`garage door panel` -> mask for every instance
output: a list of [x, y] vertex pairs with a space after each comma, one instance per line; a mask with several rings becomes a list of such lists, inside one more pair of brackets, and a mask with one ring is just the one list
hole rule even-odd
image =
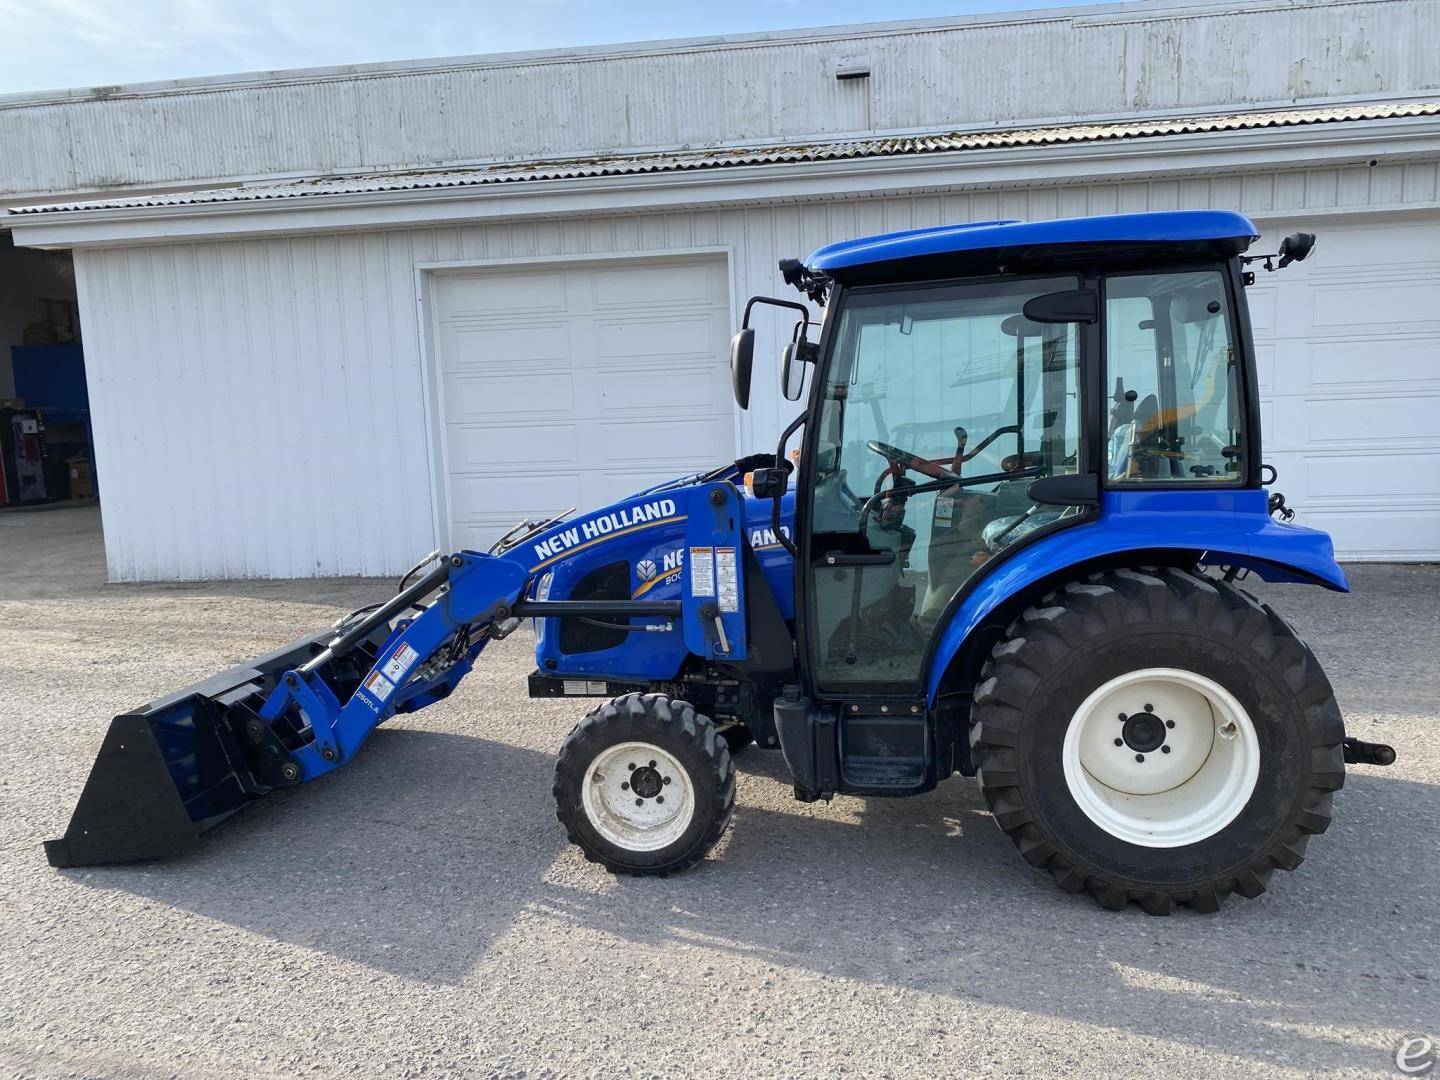
[[714, 318], [703, 315], [656, 319], [617, 320], [612, 318], [597, 321], [596, 345], [599, 357], [605, 360], [662, 356], [681, 357], [707, 356], [711, 353], [716, 330]]
[[450, 464], [454, 471], [493, 471], [500, 465], [540, 465], [576, 468], [580, 466], [579, 439], [575, 424], [545, 424], [467, 425], [452, 426], [447, 433], [448, 445], [453, 448]]
[[1378, 454], [1310, 455], [1305, 458], [1306, 497], [1319, 501], [1383, 501], [1386, 506], [1394, 506], [1398, 500], [1407, 502], [1434, 489], [1434, 478], [1440, 470], [1440, 449], [1432, 452], [1409, 454]]
[[631, 307], [636, 305], [649, 311], [668, 303], [708, 304], [717, 293], [712, 261], [687, 263], [664, 260], [633, 267], [618, 267], [591, 277], [594, 301], [597, 308]]
[[1276, 346], [1272, 343], [1257, 344], [1255, 345], [1256, 367], [1256, 372], [1260, 390], [1264, 393], [1273, 390], [1276, 366]]
[[1363, 386], [1407, 384], [1419, 387], [1428, 385], [1440, 387], [1440, 335], [1380, 338], [1368, 337], [1315, 344], [1311, 349], [1311, 383], [1318, 388], [1334, 386]]
[[442, 351], [451, 358], [451, 371], [498, 366], [525, 367], [536, 364], [544, 365], [563, 362], [571, 350], [566, 323], [542, 323], [529, 326], [523, 325], [469, 322], [450, 324], [443, 333], [448, 340], [442, 344]]
[[[729, 301], [724, 260], [712, 256], [607, 263], [581, 262], [538, 275], [521, 270], [482, 270], [447, 275], [434, 295], [448, 493], [453, 538], [472, 547], [485, 547], [519, 517], [553, 514], [572, 506], [590, 510], [679, 474], [710, 467], [734, 456], [734, 416], [728, 388]], [[545, 290], [547, 299], [508, 307], [494, 298], [524, 297], [537, 288]]]
[[1314, 328], [1321, 331], [1334, 328], [1351, 329], [1365, 325], [1384, 333], [1401, 326], [1410, 329], [1440, 327], [1440, 277], [1425, 281], [1413, 281], [1360, 284], [1353, 280], [1342, 284], [1313, 287], [1311, 291], [1311, 321]]
[[1360, 446], [1375, 446], [1377, 440], [1392, 444], [1401, 440], [1437, 439], [1436, 420], [1440, 413], [1440, 396], [1418, 397], [1414, 395], [1313, 400], [1310, 404], [1308, 434], [1311, 444], [1332, 444], [1347, 443]]
[[462, 422], [527, 414], [546, 415], [570, 410], [575, 397], [573, 376], [568, 373], [534, 373], [523, 375], [468, 374], [452, 375], [442, 380], [447, 422]]
[[658, 412], [671, 414], [687, 410], [698, 410], [700, 416], [712, 416], [725, 410], [727, 403], [722, 394], [718, 392], [720, 382], [712, 371], [693, 366], [673, 369], [612, 371], [603, 373], [599, 381], [601, 399], [608, 415], [630, 411], [651, 416]]
[[468, 317], [547, 312], [563, 313], [565, 309], [565, 286], [563, 270], [523, 272], [501, 275], [442, 274], [438, 277], [435, 293], [437, 303], [450, 318], [463, 319]]
[[1250, 313], [1252, 329], [1257, 338], [1268, 335], [1276, 329], [1277, 298], [1278, 292], [1277, 286], [1258, 283], [1246, 291], [1246, 300]]
[[671, 470], [679, 462], [715, 462], [717, 453], [727, 457], [725, 448], [729, 443], [729, 424], [714, 420], [692, 419], [644, 421], [608, 422], [599, 425], [601, 438], [614, 441], [609, 445], [609, 459], [618, 463], [654, 461], [658, 453], [665, 459], [664, 471]]

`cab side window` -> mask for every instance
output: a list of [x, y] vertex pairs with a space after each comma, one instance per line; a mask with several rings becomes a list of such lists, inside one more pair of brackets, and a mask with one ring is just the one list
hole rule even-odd
[[1217, 269], [1171, 273], [1110, 276], [1106, 283], [1106, 360], [1111, 395], [1106, 450], [1108, 476], [1111, 483], [1235, 483], [1241, 475], [1242, 446], [1237, 354], [1230, 335], [1231, 320], [1224, 277]]

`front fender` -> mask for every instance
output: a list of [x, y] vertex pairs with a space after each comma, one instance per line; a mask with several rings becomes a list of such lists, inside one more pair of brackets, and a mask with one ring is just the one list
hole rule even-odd
[[941, 629], [925, 675], [928, 700], [933, 708], [945, 672], [967, 647], [974, 632], [1000, 605], [1047, 579], [1062, 577], [1068, 569], [1111, 556], [1161, 550], [1194, 552], [1197, 561], [1246, 567], [1264, 580], [1315, 583], [1339, 592], [1350, 590], [1344, 572], [1335, 561], [1330, 537], [1322, 531], [1275, 522], [1268, 513], [1264, 490], [1214, 491], [1104, 492], [1098, 518], [1044, 536], [1021, 549], [963, 590]]

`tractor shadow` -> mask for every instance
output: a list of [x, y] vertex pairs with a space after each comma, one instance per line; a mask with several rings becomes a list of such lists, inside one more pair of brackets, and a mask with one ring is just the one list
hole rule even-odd
[[611, 879], [568, 846], [551, 812], [552, 757], [537, 751], [455, 734], [395, 728], [378, 732], [364, 753], [342, 773], [277, 796], [207, 839], [200, 852], [176, 863], [71, 874], [88, 887], [119, 888], [268, 937], [412, 979], [439, 985], [463, 983], [501, 937], [542, 919], [582, 927], [652, 947], [683, 942], [713, 951], [722, 978], [727, 962], [760, 961], [869, 984], [979, 1002], [1308, 1069], [1374, 1068], [1374, 1048], [1342, 1041], [1335, 1031], [1413, 1031], [1433, 1028], [1432, 937], [1437, 912], [1430, 855], [1440, 847], [1440, 788], [1352, 771], [1334, 826], [1296, 875], [1278, 875], [1261, 901], [1231, 901], [1218, 917], [1179, 912], [1169, 919], [1101, 911], [1085, 898], [1066, 896], [1024, 863], [991, 821], [973, 781], [958, 779], [919, 799], [785, 803], [786, 777], [779, 755], [752, 750], [740, 756], [740, 803], [731, 830], [714, 857], [690, 873], [667, 879]]

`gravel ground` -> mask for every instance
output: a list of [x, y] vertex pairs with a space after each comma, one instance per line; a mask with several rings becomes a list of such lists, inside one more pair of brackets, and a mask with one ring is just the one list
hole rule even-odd
[[531, 643], [521, 633], [492, 650], [449, 702], [381, 729], [354, 763], [334, 776], [273, 797], [173, 864], [60, 872], [46, 867], [39, 841], [62, 832], [110, 715], [304, 633], [380, 593], [379, 582], [343, 581], [126, 586], [104, 584], [96, 510], [0, 514], [0, 1073], [22, 1076], [743, 1075], [1397, 1075], [1392, 1054], [1402, 1034], [1440, 1031], [1440, 751], [1435, 744], [1440, 667], [1440, 568], [1355, 566], [1350, 597], [1310, 588], [1265, 588], [1327, 664], [1352, 733], [1397, 746], [1395, 768], [1352, 768], [1333, 826], [1295, 875], [1280, 874], [1260, 901], [1231, 901], [1219, 916], [1105, 913], [1026, 866], [992, 822], [972, 780], [957, 779], [918, 799], [802, 805], [792, 800], [778, 755], [752, 750], [740, 756], [739, 807], [727, 838], [701, 868], [671, 880], [614, 880], [565, 844], [548, 794], [553, 756], [581, 706], [524, 697]]

